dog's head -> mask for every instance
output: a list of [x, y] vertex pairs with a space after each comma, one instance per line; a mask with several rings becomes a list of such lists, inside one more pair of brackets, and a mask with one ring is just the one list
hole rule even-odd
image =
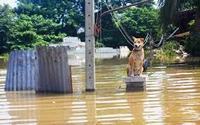
[[143, 48], [144, 44], [144, 38], [137, 38], [133, 37], [134, 43], [134, 49], [137, 50], [141, 50]]

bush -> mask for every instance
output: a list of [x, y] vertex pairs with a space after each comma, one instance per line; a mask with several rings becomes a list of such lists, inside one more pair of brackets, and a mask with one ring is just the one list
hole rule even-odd
[[7, 54], [4, 54], [0, 55], [0, 61], [7, 62], [8, 60], [9, 54], [5, 53]]
[[197, 34], [194, 34], [187, 38], [187, 40], [185, 42], [185, 48], [186, 52], [187, 52], [192, 55], [195, 56], [199, 56], [200, 54], [200, 33], [195, 33]]
[[156, 51], [155, 58], [155, 60], [154, 61], [158, 63], [159, 62], [165, 63], [169, 63], [174, 62], [177, 56], [176, 52], [174, 51], [177, 50], [179, 46], [178, 45], [175, 41], [170, 41], [163, 45], [163, 47]]
[[55, 43], [62, 42], [62, 39], [67, 35], [64, 33], [60, 33], [56, 32], [56, 31], [60, 25], [61, 24], [58, 24], [49, 19], [45, 19], [43, 16], [39, 15], [34, 15], [30, 16], [22, 14], [17, 18], [17, 19], [13, 28], [12, 29], [12, 41], [11, 50], [21, 49], [25, 50], [24, 49], [32, 48], [36, 46], [45, 46], [51, 43]]

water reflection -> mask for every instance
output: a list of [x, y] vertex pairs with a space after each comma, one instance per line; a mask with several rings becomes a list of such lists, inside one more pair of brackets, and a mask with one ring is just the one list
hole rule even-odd
[[74, 124], [78, 125], [93, 124], [120, 124], [124, 125], [129, 124], [140, 125], [151, 124], [155, 125], [156, 124], [162, 125], [163, 124], [200, 124], [200, 68], [174, 67], [168, 68], [165, 66], [153, 67], [144, 74], [148, 76], [146, 84], [146, 91], [134, 92], [126, 92], [124, 82], [123, 84], [123, 79], [126, 73], [124, 60], [101, 60], [97, 62], [97, 67], [96, 71], [97, 75], [97, 81], [96, 85], [97, 89], [94, 93], [90, 93], [84, 92], [85, 82], [84, 71], [83, 67], [72, 67], [73, 81], [73, 87], [74, 93], [65, 95], [37, 95], [33, 92], [5, 92], [4, 90], [5, 70], [0, 69], [0, 95], [0, 124], [4, 125], [7, 124], [48, 124], [46, 125], [55, 124], [55, 125], [62, 124]]

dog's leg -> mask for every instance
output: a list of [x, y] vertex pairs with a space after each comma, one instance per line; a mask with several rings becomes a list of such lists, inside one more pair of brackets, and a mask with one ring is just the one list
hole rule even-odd
[[138, 69], [135, 69], [134, 76], [139, 76], [140, 74], [139, 75], [140, 69], [136, 68]]
[[136, 72], [137, 72], [136, 69], [136, 63], [134, 63], [136, 62], [132, 63], [131, 69], [132, 71], [131, 76], [135, 76]]
[[137, 61], [136, 60], [134, 67], [134, 76], [139, 76], [140, 65], [138, 64], [141, 64]]
[[143, 66], [143, 60], [140, 64], [139, 75], [142, 75], [144, 69]]
[[129, 64], [127, 67], [127, 76], [131, 76], [132, 72], [131, 66]]
[[129, 65], [127, 65], [127, 76], [129, 76]]
[[134, 76], [136, 71], [135, 72], [135, 67], [132, 67], [131, 71], [132, 70], [131, 76]]
[[143, 71], [143, 67], [141, 67], [139, 71], [139, 75], [142, 75]]
[[143, 62], [138, 61], [136, 64], [134, 74], [134, 76], [140, 76], [142, 74], [143, 70]]

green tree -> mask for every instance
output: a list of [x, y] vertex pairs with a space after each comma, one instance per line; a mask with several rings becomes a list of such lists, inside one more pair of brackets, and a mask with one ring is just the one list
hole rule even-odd
[[33, 48], [34, 46], [45, 45], [49, 44], [50, 43], [54, 43], [61, 42], [63, 37], [67, 35], [65, 33], [61, 33], [59, 30], [61, 26], [59, 23], [56, 23], [52, 20], [43, 18], [43, 16], [41, 15], [35, 15], [29, 16], [24, 14], [16, 15], [13, 11], [8, 5], [3, 5], [5, 6], [0, 6], [0, 53], [6, 53], [14, 49], [20, 49]]
[[124, 13], [121, 18], [122, 21], [121, 21], [123, 25], [127, 28], [128, 33], [133, 35], [137, 37], [145, 37], [147, 33], [152, 33], [156, 38], [159, 32], [159, 23], [158, 16], [159, 18], [158, 10], [153, 8], [149, 8], [143, 7], [145, 8], [131, 8], [124, 12]]
[[[195, 31], [196, 32], [200, 32], [200, 1], [198, 0], [189, 0], [191, 1], [185, 0], [165, 0], [165, 4], [164, 5], [161, 9], [161, 20], [164, 27], [166, 27], [171, 24], [175, 24], [174, 25], [179, 27], [182, 28], [183, 31], [188, 30], [189, 22], [193, 20], [195, 21], [195, 22], [191, 30]], [[163, 0], [160, 0], [160, 2], [163, 2]]]
[[46, 19], [50, 19], [57, 23], [61, 24], [61, 26], [59, 30], [60, 31], [64, 33], [67, 33], [68, 35], [75, 36], [77, 35], [77, 30], [82, 26], [84, 26], [84, 0], [18, 0], [19, 3], [17, 8], [16, 11], [19, 14], [25, 14], [30, 16], [33, 15], [41, 15]]
[[12, 49], [16, 49], [31, 48], [35, 46], [42, 45], [46, 45], [50, 43], [53, 43], [62, 42], [62, 38], [66, 35], [58, 32], [57, 33], [57, 29], [59, 29], [60, 25], [56, 23], [49, 19], [44, 19], [43, 16], [39, 15], [28, 16], [23, 14], [21, 14], [18, 18], [13, 29], [14, 34], [13, 36], [13, 40], [15, 40], [15, 42], [13, 46], [12, 45]]
[[[163, 25], [163, 29], [168, 29], [166, 28], [172, 24], [172, 25], [180, 28], [180, 32], [183, 32], [190, 31], [191, 35], [186, 38], [185, 43], [185, 50], [193, 55], [200, 55], [200, 47], [199, 43], [200, 39], [200, 1], [198, 0], [165, 0], [165, 3], [163, 7], [161, 9], [161, 21]], [[164, 0], [160, 0], [160, 2], [163, 2]]]
[[[83, 0], [36, 0], [18, 0], [19, 4], [17, 9], [16, 10], [17, 13], [20, 14], [25, 14], [30, 16], [35, 14], [40, 15], [44, 15], [42, 16], [46, 19], [52, 19], [54, 22], [62, 24], [62, 26], [60, 29], [60, 31], [64, 32], [71, 36], [77, 36], [77, 31], [80, 27], [84, 27], [85, 21], [84, 22], [85, 6], [85, 1]], [[100, 4], [99, 1], [95, 0], [96, 6], [96, 10], [98, 10], [103, 9], [98, 5], [102, 4], [102, 5], [105, 9], [105, 5], [113, 5], [113, 7], [126, 6], [124, 5], [134, 3], [137, 2], [141, 1], [139, 0], [102, 0]], [[147, 6], [152, 6], [153, 0], [149, 0], [150, 2], [146, 4], [143, 5]], [[78, 36], [83, 36], [83, 34], [82, 34]]]
[[15, 22], [16, 19], [12, 17], [15, 17], [15, 15], [9, 6], [7, 5], [1, 6], [0, 4], [0, 54], [4, 53], [9, 51], [12, 44], [12, 40], [11, 38], [13, 34], [11, 33], [13, 33], [12, 29], [13, 29], [12, 27], [14, 26]]
[[[126, 6], [128, 4], [132, 4], [137, 2], [141, 2], [141, 0], [103, 0], [101, 1], [105, 4], [111, 4], [111, 5], [116, 7], [117, 6]], [[139, 7], [144, 6], [148, 6], [148, 7], [152, 6], [153, 3], [154, 5], [154, 0], [150, 0], [146, 3], [138, 6], [141, 6]]]
[[[9, 8], [5, 9], [5, 7], [0, 7], [1, 13], [0, 23], [1, 28], [0, 32], [3, 37], [1, 37], [1, 44], [2, 46], [0, 50], [5, 52], [12, 49], [20, 49], [33, 47], [37, 45], [42, 45], [50, 43], [54, 43], [58, 42], [67, 34], [71, 36], [77, 36], [77, 31], [80, 27], [84, 27], [84, 13], [85, 9], [84, 4], [84, 0], [42, 0], [18, 0], [18, 7], [13, 10]], [[117, 12], [120, 17], [120, 21], [125, 28], [131, 36], [133, 35], [135, 36], [144, 37], [148, 31], [156, 35], [158, 31], [157, 28], [156, 10], [151, 8], [151, 4], [145, 4], [145, 8], [140, 9], [138, 8], [130, 9], [126, 11], [121, 11]], [[118, 29], [117, 25], [114, 24], [112, 18], [110, 14], [109, 14], [102, 18], [102, 31], [103, 29], [102, 37], [104, 38], [98, 41], [100, 46], [102, 43], [107, 46], [116, 47], [123, 45], [129, 45], [122, 36]], [[133, 3], [140, 0], [113, 0], [109, 3], [108, 1], [104, 0], [103, 3], [103, 11], [107, 10], [105, 4], [111, 4], [114, 7], [124, 6], [129, 3]], [[101, 9], [97, 4], [96, 6], [97, 10]], [[134, 21], [138, 23], [135, 25]], [[80, 36], [84, 36], [82, 33]]]
[[134, 8], [131, 8], [116, 14], [118, 18], [117, 21], [119, 24], [115, 25], [115, 21], [110, 18], [112, 18], [111, 15], [106, 15], [108, 16], [103, 17], [102, 22], [103, 28], [103, 44], [107, 46], [115, 47], [122, 46], [126, 45], [130, 47], [130, 44], [126, 42], [126, 41], [118, 29], [119, 25], [120, 24], [122, 25], [129, 35], [131, 38], [132, 36], [139, 37], [145, 37], [147, 33], [151, 33], [153, 36], [158, 37], [159, 35], [159, 23], [158, 16], [159, 18], [158, 10], [155, 9], [150, 7], [149, 8], [145, 7], [141, 8], [137, 8], [133, 7]]

